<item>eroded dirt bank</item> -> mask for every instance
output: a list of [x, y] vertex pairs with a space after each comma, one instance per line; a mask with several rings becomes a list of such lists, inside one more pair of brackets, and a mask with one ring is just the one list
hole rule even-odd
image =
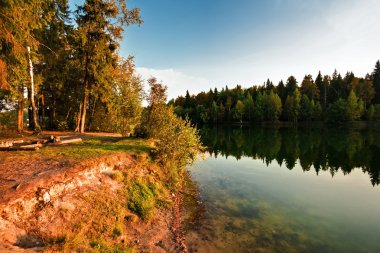
[[[29, 161], [25, 158], [17, 160], [4, 158], [0, 160], [0, 252], [72, 251], [76, 249], [82, 250], [93, 249], [101, 251], [106, 247], [116, 247], [113, 249], [129, 249], [144, 252], [175, 252], [179, 250], [178, 244], [173, 226], [175, 224], [173, 204], [177, 198], [176, 194], [158, 187], [156, 181], [163, 181], [163, 176], [158, 167], [149, 162], [149, 158], [146, 154], [134, 155], [120, 152], [79, 162], [62, 162], [34, 159]], [[152, 191], [156, 198], [154, 213], [149, 219], [144, 219], [128, 210], [126, 202], [127, 197], [126, 184], [136, 181], [140, 182], [148, 180], [149, 185], [154, 185], [158, 190]]]

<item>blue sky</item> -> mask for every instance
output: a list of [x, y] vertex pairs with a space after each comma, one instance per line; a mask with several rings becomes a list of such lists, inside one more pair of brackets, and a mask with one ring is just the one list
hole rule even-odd
[[[276, 83], [282, 79], [286, 80], [288, 76], [294, 75], [300, 83], [305, 74], [311, 74], [315, 77], [319, 69], [324, 74], [331, 74], [335, 68], [343, 74], [349, 70], [361, 77], [372, 70], [376, 61], [380, 58], [380, 0], [307, 0], [143, 0], [128, 0], [129, 7], [140, 7], [144, 25], [127, 28], [121, 47], [121, 54], [125, 56], [134, 54], [138, 73], [145, 79], [154, 76], [168, 85], [170, 98], [183, 94], [188, 90], [192, 93], [216, 87], [220, 88], [226, 85], [230, 87], [240, 84], [244, 87], [261, 84], [268, 78]], [[81, 2], [81, 0], [72, 0], [71, 4]]]

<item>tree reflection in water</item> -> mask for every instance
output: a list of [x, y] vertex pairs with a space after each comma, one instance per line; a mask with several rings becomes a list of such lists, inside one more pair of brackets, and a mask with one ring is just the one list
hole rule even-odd
[[359, 130], [343, 128], [336, 128], [330, 129], [318, 128], [214, 128], [205, 128], [201, 130], [202, 140], [207, 149], [210, 154], [216, 157], [221, 155], [226, 157], [233, 156], [239, 159], [244, 156], [251, 157], [255, 159], [261, 159], [268, 165], [275, 159], [280, 165], [284, 164], [290, 171], [298, 161], [304, 171], [315, 170], [316, 174], [321, 171], [329, 171], [333, 177], [340, 169], [345, 175], [356, 169], [361, 169], [364, 173], [368, 173], [373, 186], [380, 184], [380, 131], [372, 130]]

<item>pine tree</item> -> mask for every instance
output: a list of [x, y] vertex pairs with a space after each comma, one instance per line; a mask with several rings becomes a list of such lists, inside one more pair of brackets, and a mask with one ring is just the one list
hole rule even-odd
[[250, 93], [248, 92], [244, 101], [245, 114], [247, 115], [248, 121], [252, 121], [253, 117], [254, 106], [254, 102]]
[[276, 91], [280, 98], [281, 98], [282, 104], [285, 104], [286, 98], [287, 95], [285, 86], [282, 80], [281, 80], [277, 86], [276, 89]]
[[301, 84], [301, 93], [307, 95], [310, 101], [311, 100], [319, 100], [320, 94], [319, 88], [318, 87], [314, 82], [311, 75], [305, 75], [305, 76]]
[[127, 26], [133, 24], [141, 24], [142, 20], [140, 19], [139, 10], [135, 8], [131, 10], [127, 9], [126, 2], [123, 0], [114, 1], [98, 0], [86, 0], [83, 6], [79, 7], [76, 13], [76, 20], [78, 27], [78, 33], [81, 44], [79, 49], [81, 53], [84, 68], [83, 71], [83, 100], [80, 109], [80, 121], [77, 130], [81, 133], [85, 131], [86, 117], [87, 108], [89, 107], [89, 98], [90, 94], [96, 94], [100, 87], [111, 83], [112, 76], [108, 76], [113, 67], [117, 62], [117, 49], [119, 46], [119, 42], [122, 38], [123, 26]]
[[378, 60], [375, 65], [375, 67], [372, 73], [372, 77], [373, 85], [375, 89], [375, 92], [374, 103], [379, 104], [380, 104], [380, 60]]
[[301, 96], [300, 107], [300, 118], [305, 121], [311, 121], [313, 113], [313, 107], [314, 101], [313, 104], [312, 104], [309, 98], [306, 94], [304, 94]]
[[183, 106], [185, 108], [191, 108], [192, 106], [191, 98], [188, 90], [187, 89], [186, 93]]
[[297, 87], [297, 81], [295, 77], [293, 76], [291, 76], [287, 79], [286, 88], [287, 95], [292, 95]]

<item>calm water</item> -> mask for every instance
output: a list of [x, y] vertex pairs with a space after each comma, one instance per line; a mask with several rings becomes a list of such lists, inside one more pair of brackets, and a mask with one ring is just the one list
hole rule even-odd
[[238, 129], [211, 129], [202, 131], [204, 144], [208, 147], [208, 155], [205, 160], [197, 162], [190, 171], [198, 185], [203, 206], [201, 225], [189, 230], [186, 237], [190, 243], [190, 250], [197, 249], [198, 252], [380, 252], [380, 131], [361, 131], [341, 129], [330, 130], [314, 129]]

